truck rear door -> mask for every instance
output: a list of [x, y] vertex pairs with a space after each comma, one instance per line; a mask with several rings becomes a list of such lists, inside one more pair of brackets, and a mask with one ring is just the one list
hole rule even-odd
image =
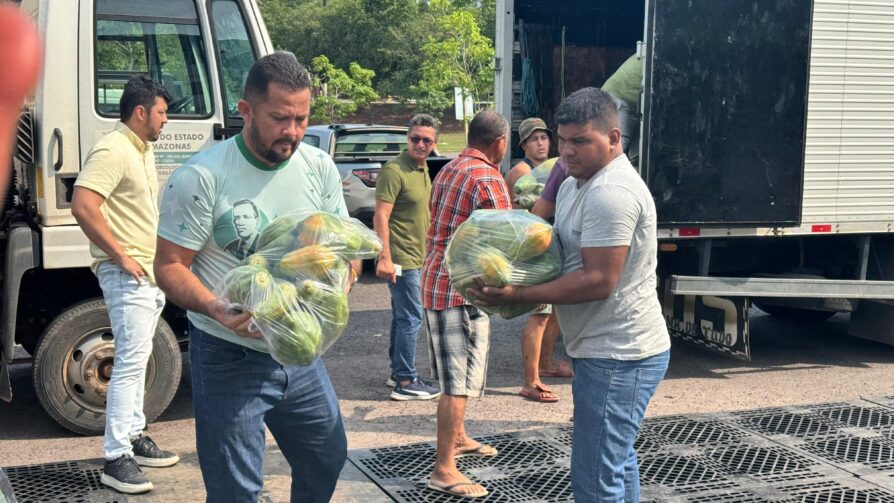
[[660, 226], [798, 226], [801, 214], [812, 1], [770, 0], [743, 0], [732, 2], [693, 2], [689, 0], [650, 0], [647, 10], [645, 84], [643, 106], [642, 172], [655, 199]]

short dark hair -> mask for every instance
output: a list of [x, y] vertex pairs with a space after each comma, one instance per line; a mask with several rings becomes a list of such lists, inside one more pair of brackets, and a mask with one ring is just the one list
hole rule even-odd
[[248, 199], [242, 199], [233, 203], [232, 210], [238, 206], [245, 205], [250, 205], [253, 211], [256, 218], [260, 218], [260, 211], [252, 200]]
[[407, 124], [408, 131], [415, 127], [430, 127], [434, 129], [437, 137], [440, 124], [438, 120], [432, 116], [428, 114], [416, 114], [411, 118]]
[[594, 128], [607, 135], [612, 129], [619, 127], [618, 110], [618, 101], [608, 93], [596, 88], [588, 87], [577, 90], [565, 98], [556, 110], [555, 118], [558, 125], [593, 123]]
[[122, 122], [128, 121], [131, 117], [136, 107], [141, 105], [148, 111], [154, 106], [157, 98], [163, 98], [167, 104], [174, 100], [169, 93], [162, 85], [143, 75], [136, 75], [128, 80], [124, 88], [119, 104], [119, 108]]
[[282, 51], [267, 55], [257, 60], [251, 67], [246, 80], [243, 97], [247, 100], [266, 97], [269, 85], [274, 82], [293, 92], [311, 88], [310, 76], [307, 70], [297, 59], [293, 53]]
[[492, 110], [484, 110], [476, 114], [469, 125], [468, 136], [468, 144], [471, 146], [477, 146], [486, 147], [492, 144], [501, 136], [508, 136], [509, 130], [509, 124], [506, 118], [500, 114]]

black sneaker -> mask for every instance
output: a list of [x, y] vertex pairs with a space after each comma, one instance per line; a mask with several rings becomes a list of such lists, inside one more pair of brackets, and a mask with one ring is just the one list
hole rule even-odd
[[153, 490], [153, 484], [145, 475], [137, 463], [133, 458], [123, 454], [122, 456], [112, 461], [106, 460], [101, 478], [102, 483], [120, 492], [128, 494], [137, 494], [147, 492]]
[[440, 389], [432, 384], [418, 377], [407, 384], [402, 386], [400, 382], [396, 382], [390, 397], [393, 400], [405, 401], [410, 400], [428, 400], [436, 398], [440, 396]]
[[179, 462], [179, 456], [171, 452], [159, 449], [152, 439], [144, 434], [132, 441], [132, 446], [134, 454], [134, 458], [139, 465], [149, 467], [169, 467]]

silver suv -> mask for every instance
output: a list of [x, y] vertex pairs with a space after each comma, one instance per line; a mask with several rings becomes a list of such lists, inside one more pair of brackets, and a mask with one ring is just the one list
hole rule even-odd
[[[344, 197], [350, 216], [359, 219], [371, 228], [375, 207], [375, 187], [379, 172], [383, 164], [403, 151], [406, 146], [407, 127], [401, 126], [366, 125], [354, 124], [313, 125], [307, 128], [303, 141], [330, 154], [341, 174]], [[434, 151], [429, 159], [429, 174], [433, 178], [439, 169], [451, 159], [438, 157]]]

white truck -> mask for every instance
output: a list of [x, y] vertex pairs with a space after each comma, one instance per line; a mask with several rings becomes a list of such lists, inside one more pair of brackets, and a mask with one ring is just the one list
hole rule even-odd
[[748, 320], [750, 303], [771, 314], [807, 321], [823, 320], [838, 312], [850, 312], [849, 334], [894, 345], [894, 92], [894, 3], [869, 0], [740, 0], [736, 1], [634, 0], [623, 2], [609, 0], [497, 0], [495, 109], [512, 119], [514, 129], [525, 116], [537, 114], [554, 127], [553, 114], [564, 95], [585, 86], [599, 87], [635, 50], [644, 58], [644, 77], [639, 109], [642, 115], [638, 166], [655, 199], [659, 220], [659, 290], [669, 328], [679, 337], [740, 359], [751, 359]]
[[[255, 0], [23, 0], [20, 7], [32, 17], [45, 41], [45, 58], [42, 78], [19, 119], [13, 160], [12, 179], [0, 213], [0, 314], [0, 399], [12, 400], [9, 372], [18, 343], [32, 356], [34, 388], [42, 406], [62, 426], [84, 435], [103, 431], [106, 390], [113, 363], [113, 337], [98, 283], [88, 267], [91, 263], [87, 240], [70, 213], [71, 192], [85, 157], [97, 139], [114, 128], [123, 85], [130, 77], [141, 73], [162, 83], [174, 97], [168, 111], [169, 121], [154, 148], [160, 184], [190, 155], [237, 133], [243, 124], [236, 107], [251, 63], [273, 50]], [[165, 411], [176, 391], [181, 377], [181, 348], [187, 338], [184, 312], [168, 306], [156, 332], [146, 381], [145, 414], [150, 421]]]

